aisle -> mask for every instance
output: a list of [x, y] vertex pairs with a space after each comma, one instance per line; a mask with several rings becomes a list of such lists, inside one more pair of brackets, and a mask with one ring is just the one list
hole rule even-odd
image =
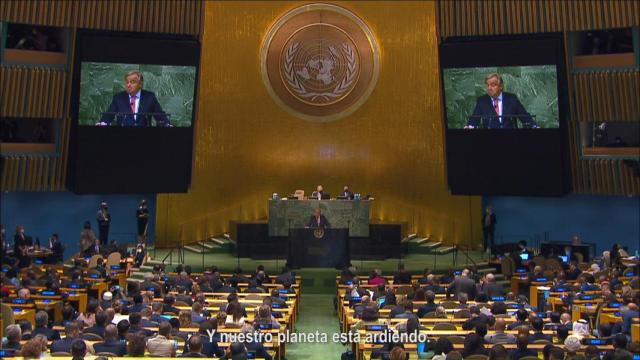
[[338, 343], [334, 343], [330, 340], [333, 334], [339, 332], [339, 323], [333, 309], [333, 294], [303, 294], [298, 321], [296, 328], [296, 333], [315, 333], [316, 331], [327, 334], [328, 339], [328, 343], [297, 343], [288, 345], [286, 360], [303, 360], [301, 359], [319, 360], [340, 359], [340, 355], [348, 348]]

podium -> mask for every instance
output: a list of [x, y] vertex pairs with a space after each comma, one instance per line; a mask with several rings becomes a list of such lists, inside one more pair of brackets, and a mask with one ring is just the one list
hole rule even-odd
[[313, 267], [328, 267], [341, 269], [349, 264], [349, 260], [348, 228], [337, 229], [329, 228], [293, 228], [289, 230], [288, 245], [287, 266], [290, 268]]

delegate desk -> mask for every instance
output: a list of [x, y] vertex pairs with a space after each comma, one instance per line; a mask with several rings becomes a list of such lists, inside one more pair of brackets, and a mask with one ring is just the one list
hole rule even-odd
[[354, 237], [369, 237], [369, 200], [269, 200], [268, 205], [269, 210], [268, 219], [268, 236], [280, 236], [284, 237], [289, 236], [289, 230], [306, 226], [315, 209], [319, 207], [329, 222], [332, 228], [336, 229], [340, 228], [349, 229], [349, 236]]
[[322, 229], [304, 228], [302, 229], [291, 229], [289, 237], [289, 245], [287, 263], [290, 268], [311, 267], [332, 267], [341, 269], [349, 264], [348, 235], [348, 229]]

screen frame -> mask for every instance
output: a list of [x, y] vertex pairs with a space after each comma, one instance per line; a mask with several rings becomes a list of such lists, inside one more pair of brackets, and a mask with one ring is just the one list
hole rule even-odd
[[[191, 185], [195, 156], [195, 130], [197, 122], [201, 52], [201, 42], [196, 36], [155, 33], [142, 33], [79, 29], [76, 35], [72, 68], [70, 112], [71, 118], [69, 138], [69, 162], [66, 185], [69, 190], [77, 194], [138, 193], [186, 193]], [[81, 65], [86, 62], [189, 66], [195, 67], [195, 76], [191, 127], [158, 127], [88, 126], [79, 124], [79, 105]], [[104, 169], [96, 166], [93, 162], [105, 164]], [[134, 173], [125, 174], [134, 168]], [[167, 148], [166, 143], [174, 144]]]
[[[568, 136], [568, 126], [570, 120], [567, 71], [564, 34], [558, 33], [507, 35], [445, 37], [439, 38], [439, 61], [442, 116], [448, 184], [451, 194], [458, 195], [535, 196], [563, 196], [571, 191], [571, 181]], [[444, 70], [454, 68], [551, 65], [556, 65], [556, 81], [558, 100], [558, 128], [522, 129], [449, 129], [444, 88]], [[515, 185], [511, 187], [490, 186], [483, 183], [476, 184], [469, 180], [456, 180], [454, 174], [461, 173], [463, 163], [457, 162], [452, 163], [453, 159], [459, 159], [461, 150], [451, 145], [459, 145], [463, 137], [481, 144], [488, 136], [498, 135], [504, 138], [512, 135], [504, 135], [509, 131], [518, 137], [534, 144], [538, 138], [555, 146], [554, 152], [545, 147], [544, 151], [555, 154], [555, 158], [551, 159], [554, 171], [553, 176], [548, 178], [546, 186], [535, 188]], [[453, 56], [457, 48], [463, 48], [470, 53], [483, 49], [483, 56]], [[505, 51], [485, 51], [488, 44], [495, 47], [503, 46], [513, 50], [509, 56], [504, 56]], [[519, 156], [532, 157], [533, 149], [519, 147], [517, 152]], [[553, 50], [548, 52], [530, 50], [531, 44], [546, 44], [546, 48]], [[514, 179], [523, 174], [513, 174]], [[538, 168], [545, 165], [538, 163]], [[456, 167], [457, 173], [451, 170]]]
[[[198, 101], [201, 53], [200, 44], [197, 37], [185, 35], [149, 33], [121, 32], [81, 29], [77, 33], [75, 47], [70, 112], [73, 126], [79, 126], [79, 112], [81, 68], [83, 62], [106, 63], [120, 63], [137, 65], [195, 66], [194, 92], [191, 122], [191, 129], [195, 128]], [[139, 41], [172, 42], [172, 45], [185, 46], [174, 51], [164, 51], [161, 57], [152, 52], [148, 52], [139, 48], [133, 53], [129, 53], [130, 49], [124, 49]], [[137, 57], [140, 61], [132, 62], [131, 57]], [[187, 57], [177, 56], [181, 53], [187, 53]], [[98, 40], [104, 43], [93, 43]]]

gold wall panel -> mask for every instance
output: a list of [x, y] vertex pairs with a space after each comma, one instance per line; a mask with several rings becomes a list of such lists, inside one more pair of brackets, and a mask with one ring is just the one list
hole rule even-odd
[[303, 3], [299, 2], [221, 2], [206, 2], [204, 22], [192, 185], [189, 194], [167, 194], [158, 196], [158, 246], [176, 246], [182, 241], [189, 242], [229, 230], [229, 221], [264, 219], [267, 215], [267, 200], [274, 191], [286, 196], [296, 189], [312, 190], [318, 182], [335, 195], [344, 184], [350, 184], [354, 191], [376, 196], [371, 215], [375, 220], [408, 222], [408, 230], [431, 235], [448, 243], [480, 244], [480, 197], [450, 196], [446, 179], [441, 95], [438, 68], [435, 2], [337, 2], [360, 16], [374, 30], [382, 50], [381, 69], [378, 83], [368, 101], [350, 116], [331, 123], [316, 123], [299, 120], [281, 109], [269, 96], [260, 76], [259, 51], [264, 36], [273, 22], [285, 12]]

